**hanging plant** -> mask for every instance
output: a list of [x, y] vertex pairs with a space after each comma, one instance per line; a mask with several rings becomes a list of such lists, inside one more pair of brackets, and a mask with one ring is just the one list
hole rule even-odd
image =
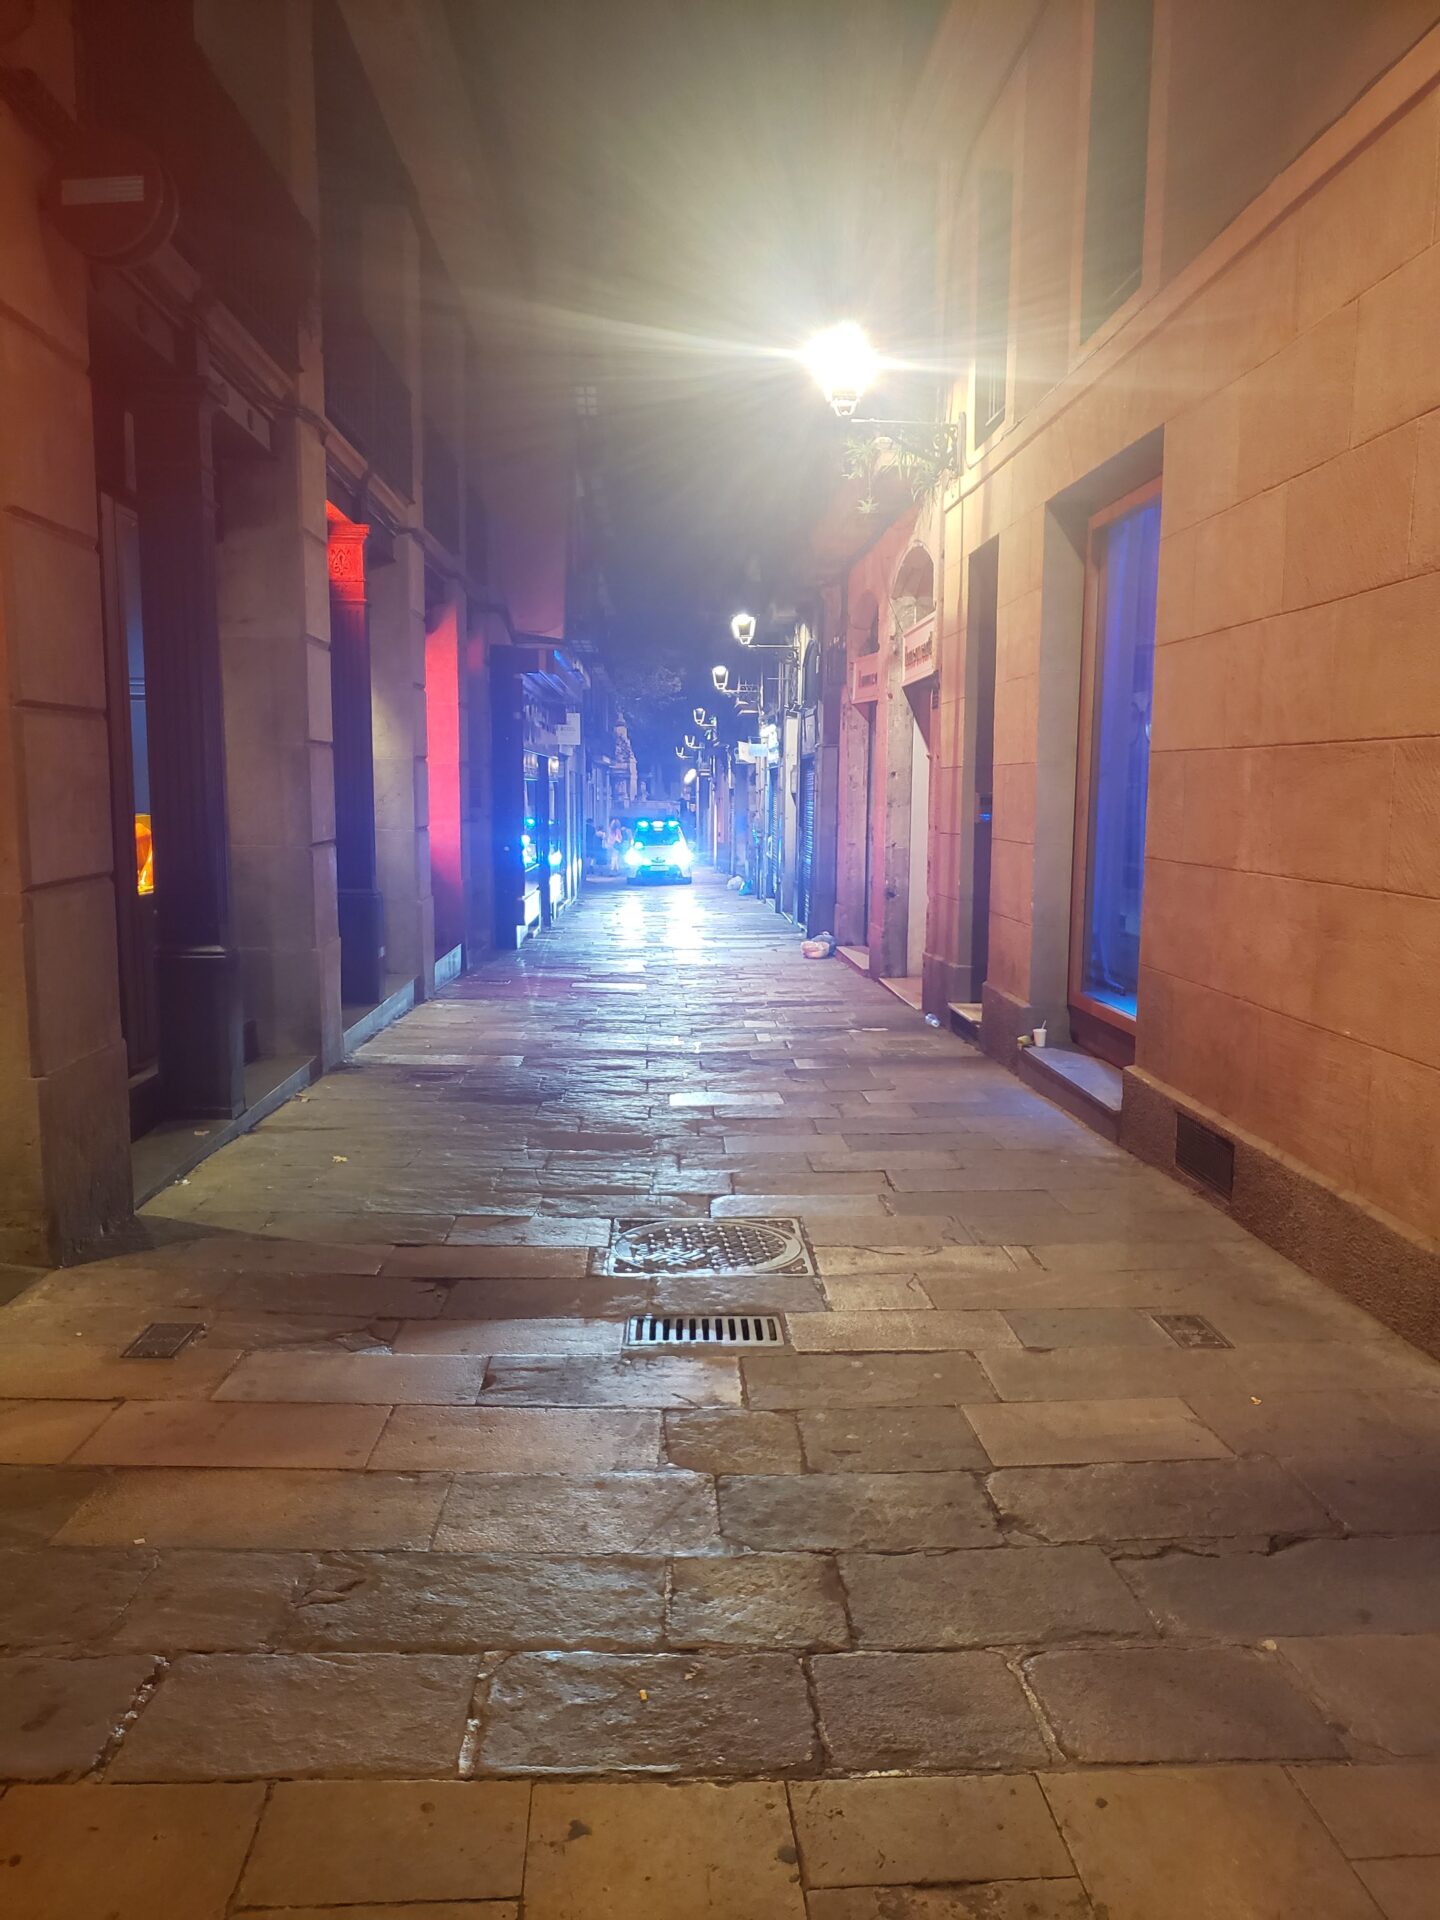
[[843, 478], [860, 482], [865, 489], [857, 510], [868, 515], [880, 511], [880, 502], [876, 495], [876, 481], [881, 472], [894, 474], [917, 504], [939, 489], [955, 466], [951, 439], [947, 429], [928, 430], [922, 425], [898, 433], [893, 428], [868, 434], [852, 433], [847, 438], [842, 468]]

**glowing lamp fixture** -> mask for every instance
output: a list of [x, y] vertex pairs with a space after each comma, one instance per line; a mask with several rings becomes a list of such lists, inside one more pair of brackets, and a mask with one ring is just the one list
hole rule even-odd
[[733, 638], [742, 646], [750, 646], [754, 640], [757, 624], [755, 616], [743, 611], [735, 614], [730, 624]]
[[729, 680], [728, 667], [722, 664], [717, 664], [712, 669], [712, 681], [716, 691], [723, 694], [729, 692]]
[[699, 778], [698, 771], [695, 767], [688, 767], [683, 776], [683, 784], [688, 786], [696, 782]]
[[803, 350], [802, 358], [837, 417], [848, 418], [853, 414], [858, 401], [873, 383], [879, 367], [879, 361], [862, 328], [852, 320], [831, 326], [814, 336]]

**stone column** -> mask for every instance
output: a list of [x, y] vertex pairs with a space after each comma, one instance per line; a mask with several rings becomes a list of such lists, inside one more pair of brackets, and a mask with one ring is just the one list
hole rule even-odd
[[335, 885], [323, 446], [314, 421], [292, 413], [277, 420], [273, 456], [236, 461], [222, 469], [223, 530], [219, 559], [227, 766], [229, 781], [233, 915], [246, 1018], [255, 1022], [261, 1056], [315, 1055], [330, 1066], [341, 1054], [339, 954]]
[[[864, 899], [866, 862], [868, 855], [866, 813], [869, 743], [869, 721], [867, 710], [853, 703], [846, 692], [840, 706], [838, 728], [836, 815], [836, 853], [834, 930], [839, 943], [854, 947], [868, 944]], [[843, 664], [848, 675], [851, 664], [847, 656]]]
[[[234, 460], [221, 467], [220, 591], [230, 803], [233, 917], [246, 1019], [254, 1022], [262, 1055], [314, 1054], [328, 1068], [343, 1056], [339, 940], [336, 913], [327, 569], [327, 487], [318, 276], [304, 290], [293, 391], [275, 419], [272, 458]], [[313, 0], [251, 0], [238, 10], [226, 0], [194, 0], [194, 29], [207, 60], [245, 117], [312, 229], [320, 220], [315, 101]]]
[[243, 1110], [243, 1030], [238, 958], [231, 936], [224, 727], [217, 584], [213, 425], [216, 405], [202, 356], [193, 373], [147, 383], [135, 392], [135, 413], [152, 807], [155, 846], [159, 1068], [166, 1105], [172, 1113], [232, 1116]]
[[371, 657], [365, 547], [369, 529], [364, 523], [335, 520], [329, 529], [330, 636], [337, 901], [341, 951], [341, 1000], [346, 1006], [372, 1006], [384, 998], [384, 952], [382, 899], [377, 884]]
[[915, 720], [901, 683], [898, 646], [888, 635], [883, 641], [884, 677], [876, 714], [876, 740], [880, 761], [871, 797], [875, 815], [871, 858], [878, 863], [871, 885], [870, 951], [872, 975], [888, 978], [905, 972], [910, 878], [911, 807]]
[[[90, 386], [86, 268], [43, 220], [38, 199], [54, 157], [7, 106], [0, 102], [0, 247], [5, 263], [0, 313], [0, 895], [0, 1262], [50, 1264], [129, 1213], [131, 1190], [126, 1064], [118, 1002], [113, 860]], [[73, 106], [70, 38], [49, 6], [4, 49], [6, 59], [35, 73], [60, 101]], [[134, 886], [133, 866], [119, 883]]]

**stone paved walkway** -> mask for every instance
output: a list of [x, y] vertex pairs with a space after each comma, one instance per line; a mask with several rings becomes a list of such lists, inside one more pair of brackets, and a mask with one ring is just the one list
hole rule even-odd
[[[460, 983], [152, 1204], [130, 1250], [36, 1281], [0, 1313], [0, 1883], [6, 1920], [319, 1920], [864, 1920], [1431, 1920], [1440, 1910], [1440, 1369], [1238, 1231], [1217, 1210], [1107, 1145], [840, 963], [803, 963], [792, 929], [712, 884], [660, 894], [596, 892], [548, 938]], [[800, 1218], [817, 1272], [721, 1279], [605, 1276], [614, 1220]], [[625, 1356], [625, 1315], [733, 1307], [784, 1312], [789, 1345], [754, 1357]], [[202, 1332], [172, 1360], [119, 1357], [147, 1321], [197, 1322]], [[1228, 1346], [1177, 1346], [1157, 1315], [1202, 1314]]]

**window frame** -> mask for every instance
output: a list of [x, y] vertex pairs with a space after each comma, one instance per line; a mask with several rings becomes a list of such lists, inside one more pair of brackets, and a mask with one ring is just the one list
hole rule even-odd
[[1138, 252], [1129, 278], [1106, 291], [1102, 305], [1097, 302], [1092, 282], [1101, 253], [1101, 220], [1092, 228], [1092, 194], [1096, 183], [1095, 155], [1097, 60], [1100, 38], [1100, 11], [1108, 0], [1091, 0], [1088, 13], [1085, 109], [1085, 160], [1078, 207], [1079, 239], [1075, 299], [1079, 346], [1088, 346], [1144, 291], [1151, 248], [1152, 214], [1156, 193], [1156, 57], [1164, 52], [1160, 41], [1159, 0], [1139, 0], [1148, 7], [1149, 31], [1145, 73], [1143, 138], [1140, 147]]
[[1092, 515], [1087, 522], [1084, 599], [1081, 644], [1076, 778], [1067, 989], [1073, 1036], [1087, 1049], [1123, 1067], [1134, 1060], [1137, 1019], [1085, 992], [1083, 984], [1090, 871], [1090, 848], [1096, 781], [1094, 743], [1100, 634], [1106, 570], [1099, 539], [1111, 525], [1161, 497], [1162, 477], [1156, 476]]
[[[981, 169], [976, 182], [976, 252], [972, 440], [977, 451], [1004, 427], [1009, 411], [1009, 377], [1012, 281], [1014, 260], [1014, 175], [1008, 168], [990, 167]], [[981, 394], [987, 382], [998, 397], [998, 409], [982, 419]], [[994, 252], [1004, 257], [993, 261], [986, 241], [1002, 231], [996, 214], [1003, 196], [1003, 249], [996, 245]], [[982, 373], [982, 360], [988, 339], [993, 360], [989, 373]], [[998, 371], [994, 362], [994, 349], [999, 346]]]

